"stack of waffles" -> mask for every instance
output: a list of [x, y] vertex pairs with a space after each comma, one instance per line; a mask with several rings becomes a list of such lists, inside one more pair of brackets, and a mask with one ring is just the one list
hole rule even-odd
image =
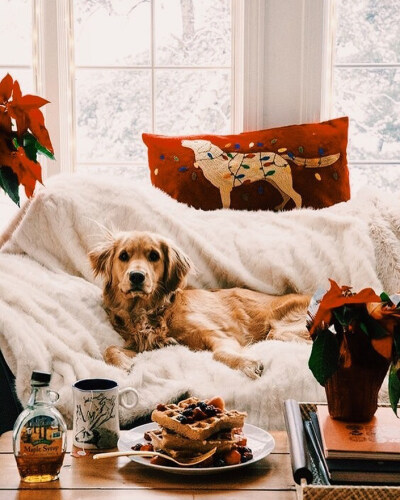
[[[155, 450], [160, 450], [175, 458], [196, 456], [205, 453], [214, 448], [218, 449], [215, 455], [221, 463], [217, 465], [226, 465], [226, 457], [231, 455], [234, 450], [237, 463], [252, 459], [251, 451], [246, 447], [246, 439], [242, 432], [246, 413], [233, 410], [226, 410], [223, 400], [218, 397], [203, 401], [193, 397], [176, 404], [159, 404], [152, 414], [152, 420], [159, 424], [159, 429], [149, 432], [149, 437]], [[247, 457], [243, 456], [247, 451]]]

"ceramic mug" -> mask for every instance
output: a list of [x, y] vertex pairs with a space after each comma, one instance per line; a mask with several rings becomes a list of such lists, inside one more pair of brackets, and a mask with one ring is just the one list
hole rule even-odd
[[119, 404], [127, 409], [132, 409], [137, 405], [139, 398], [137, 391], [132, 388], [119, 389], [117, 382], [109, 379], [92, 378], [79, 380], [72, 385], [73, 393], [73, 444], [80, 449], [107, 449], [116, 447], [119, 435]]

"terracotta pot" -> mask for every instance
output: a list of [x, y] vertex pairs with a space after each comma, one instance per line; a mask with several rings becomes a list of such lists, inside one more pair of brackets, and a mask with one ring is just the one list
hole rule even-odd
[[325, 384], [329, 412], [332, 418], [352, 422], [358, 422], [369, 421], [376, 412], [378, 404], [378, 393], [388, 370], [390, 362], [376, 352], [371, 345], [367, 336], [362, 332], [346, 333], [340, 350], [340, 365], [337, 371]]

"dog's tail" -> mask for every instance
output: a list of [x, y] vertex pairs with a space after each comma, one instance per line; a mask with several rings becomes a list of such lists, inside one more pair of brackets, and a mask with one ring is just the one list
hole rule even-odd
[[340, 157], [340, 153], [336, 154], [317, 158], [303, 158], [285, 154], [281, 156], [287, 160], [294, 162], [297, 166], [303, 166], [307, 168], [316, 168], [329, 166], [335, 163]]

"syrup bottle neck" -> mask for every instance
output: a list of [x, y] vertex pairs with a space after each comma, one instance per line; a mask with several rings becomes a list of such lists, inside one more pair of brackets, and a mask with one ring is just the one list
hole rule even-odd
[[41, 386], [37, 386], [31, 385], [31, 394], [27, 406], [32, 407], [36, 405], [49, 405], [54, 404], [50, 396], [49, 385]]

